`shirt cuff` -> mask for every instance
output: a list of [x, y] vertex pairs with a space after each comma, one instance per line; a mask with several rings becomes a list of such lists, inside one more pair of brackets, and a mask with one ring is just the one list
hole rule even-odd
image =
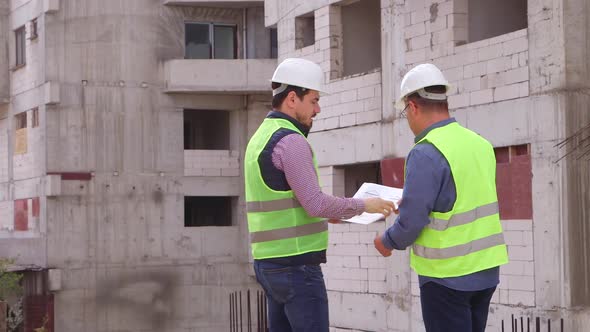
[[395, 243], [393, 241], [389, 236], [387, 231], [382, 235], [381, 239], [382, 243], [386, 248], [391, 250], [396, 249]]
[[358, 199], [354, 198], [355, 206], [355, 215], [359, 215], [363, 213], [365, 211], [365, 207], [364, 200], [362, 199]]

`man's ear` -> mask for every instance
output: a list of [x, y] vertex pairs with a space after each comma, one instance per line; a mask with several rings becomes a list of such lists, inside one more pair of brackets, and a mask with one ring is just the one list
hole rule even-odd
[[418, 110], [418, 104], [413, 100], [409, 100], [408, 103], [409, 103], [408, 112], [414, 112], [415, 115]]
[[290, 91], [286, 97], [285, 100], [286, 101], [288, 106], [290, 107], [294, 107], [295, 105], [295, 99], [298, 98], [295, 92], [296, 91]]

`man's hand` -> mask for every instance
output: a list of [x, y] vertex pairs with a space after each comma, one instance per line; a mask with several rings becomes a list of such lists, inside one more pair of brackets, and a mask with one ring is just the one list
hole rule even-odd
[[390, 201], [384, 200], [380, 198], [368, 198], [364, 200], [365, 208], [365, 212], [372, 213], [381, 213], [386, 217], [390, 215], [394, 209], [394, 203]]
[[387, 257], [391, 256], [392, 252], [392, 250], [385, 247], [381, 239], [381, 234], [379, 234], [375, 237], [374, 241], [374, 245], [377, 250], [382, 256]]
[[402, 199], [401, 198], [398, 202], [397, 200], [396, 206], [397, 204], [397, 210], [394, 206], [394, 211], [392, 211], [396, 214], [399, 214], [399, 208], [402, 203]]

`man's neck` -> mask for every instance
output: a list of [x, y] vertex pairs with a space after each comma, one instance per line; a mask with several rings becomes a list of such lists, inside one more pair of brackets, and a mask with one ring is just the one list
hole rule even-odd
[[267, 116], [276, 118], [277, 117], [285, 119], [289, 121], [299, 129], [303, 134], [306, 138], [309, 133], [310, 128], [309, 128], [301, 123], [296, 119], [288, 114], [277, 109], [275, 109]]
[[285, 114], [289, 116], [294, 119], [296, 119], [296, 114], [295, 109], [290, 109], [286, 107], [280, 107], [282, 108], [275, 109], [275, 110]]
[[435, 112], [423, 120], [422, 124], [420, 127], [420, 129], [416, 135], [417, 136], [424, 132], [427, 129], [433, 125], [439, 122], [446, 120], [450, 118], [448, 111], [444, 112]]
[[424, 128], [425, 129], [436, 123], [449, 119], [450, 117], [448, 112], [443, 113], [445, 114], [438, 114], [435, 116], [429, 117], [426, 122], [426, 124]]

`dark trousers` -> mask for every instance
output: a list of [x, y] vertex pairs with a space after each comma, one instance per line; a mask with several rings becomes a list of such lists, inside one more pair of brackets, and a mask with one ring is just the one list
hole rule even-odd
[[490, 301], [494, 292], [496, 287], [491, 288], [478, 291], [462, 291], [454, 290], [433, 282], [428, 282], [420, 287], [422, 314], [427, 332], [481, 332], [485, 331]]
[[257, 279], [265, 291], [267, 297], [269, 328], [270, 332], [329, 332], [329, 319], [327, 293], [320, 265], [309, 265], [287, 266], [261, 261], [254, 261], [254, 268]]

